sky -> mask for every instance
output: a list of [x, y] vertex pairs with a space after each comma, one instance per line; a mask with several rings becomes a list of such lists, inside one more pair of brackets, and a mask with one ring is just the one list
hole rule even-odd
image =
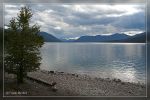
[[[57, 37], [57, 38], [70, 39], [76, 39], [80, 37], [81, 36], [88, 35], [93, 36], [102, 34], [103, 35], [109, 35], [115, 33], [124, 33], [130, 35], [134, 35], [142, 32], [145, 31], [145, 5], [141, 4], [89, 4], [44, 4], [40, 3], [42, 4], [28, 4], [28, 5], [32, 10], [33, 14], [33, 18], [31, 19], [31, 23], [33, 24], [38, 23], [41, 27], [41, 31], [44, 31]], [[16, 17], [18, 12], [19, 12], [20, 7], [25, 6], [22, 4], [16, 4], [12, 3], [14, 4], [7, 4], [4, 6], [5, 24], [7, 25], [12, 17]]]

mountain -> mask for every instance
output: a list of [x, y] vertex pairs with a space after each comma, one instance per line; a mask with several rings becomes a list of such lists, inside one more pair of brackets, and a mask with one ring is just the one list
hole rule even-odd
[[107, 35], [106, 37], [106, 35], [102, 35], [90, 36], [82, 36], [78, 39], [74, 41], [77, 42], [122, 42], [137, 43], [145, 43], [146, 41], [146, 32], [132, 36], [128, 36], [130, 35], [116, 33], [111, 35]]
[[146, 32], [138, 34], [137, 35], [131, 36], [128, 38], [117, 42], [127, 42], [140, 43], [146, 43]]
[[147, 40], [150, 44], [150, 32], [147, 32]]
[[39, 32], [39, 36], [40, 34], [44, 39], [45, 42], [61, 42], [61, 40], [60, 40], [54, 36], [46, 32]]
[[89, 36], [82, 36], [78, 39], [74, 41], [76, 42], [109, 42], [119, 40], [117, 41], [129, 38], [129, 36], [125, 34], [114, 33], [116, 34], [108, 35], [103, 35]]
[[[143, 32], [143, 33], [132, 36], [128, 36], [130, 35], [116, 33], [111, 35], [104, 35], [88, 36], [82, 36], [79, 38], [75, 40], [73, 39], [68, 40], [64, 39], [61, 40], [50, 34], [46, 32], [39, 32], [40, 35], [43, 36], [45, 42], [119, 42], [123, 43], [121, 42], [134, 43], [145, 43], [146, 41], [146, 32]], [[150, 35], [148, 32], [147, 36], [148, 42], [150, 39]]]

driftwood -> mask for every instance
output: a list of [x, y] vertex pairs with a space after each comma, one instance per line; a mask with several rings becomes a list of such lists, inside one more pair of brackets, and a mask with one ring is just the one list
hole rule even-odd
[[56, 82], [52, 82], [51, 84], [47, 82], [40, 80], [27, 76], [26, 78], [28, 79], [36, 82], [47, 86], [54, 87], [57, 83]]

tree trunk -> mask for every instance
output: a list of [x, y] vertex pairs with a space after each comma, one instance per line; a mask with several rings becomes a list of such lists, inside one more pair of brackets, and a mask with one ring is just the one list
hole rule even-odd
[[18, 84], [22, 84], [23, 82], [23, 70], [24, 72], [23, 67], [23, 41], [21, 37], [20, 40], [21, 38], [20, 44], [21, 42], [20, 47], [20, 54], [21, 52], [20, 56], [21, 54], [20, 59], [20, 65], [18, 71], [18, 80], [17, 78]]
[[24, 82], [23, 77], [23, 70], [22, 66], [20, 66], [17, 74], [17, 82], [18, 84], [22, 84]]

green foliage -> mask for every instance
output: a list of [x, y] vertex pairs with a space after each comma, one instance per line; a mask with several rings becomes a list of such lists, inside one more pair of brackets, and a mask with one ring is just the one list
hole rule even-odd
[[[0, 66], [3, 66], [3, 30], [4, 29], [0, 28]], [[2, 67], [0, 67], [0, 72], [2, 69]]]
[[3, 30], [4, 29], [0, 28], [0, 44], [2, 47], [3, 39]]
[[40, 32], [40, 27], [37, 25], [36, 24], [32, 26], [30, 25], [30, 21], [33, 14], [32, 15], [31, 9], [30, 9], [26, 7], [22, 7], [19, 13], [17, 18], [12, 18], [10, 21], [7, 32], [5, 32], [5, 63], [5, 71], [16, 74], [17, 76], [18, 83], [22, 83], [23, 81], [23, 76], [24, 78], [27, 73], [27, 72], [37, 70], [35, 69], [39, 69], [40, 61], [41, 60], [39, 48], [43, 45], [44, 41], [42, 37], [39, 34], [38, 36], [38, 32]]

